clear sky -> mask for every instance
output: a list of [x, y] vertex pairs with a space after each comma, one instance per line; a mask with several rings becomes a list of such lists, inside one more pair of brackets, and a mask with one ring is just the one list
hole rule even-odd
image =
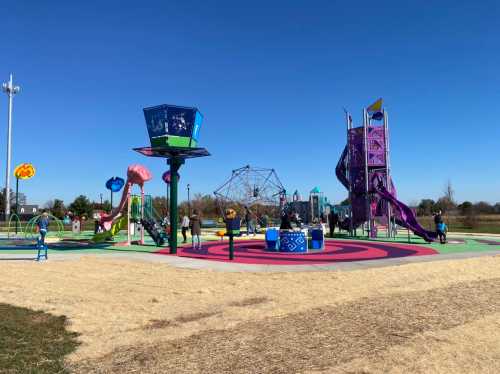
[[[450, 178], [459, 200], [500, 202], [499, 148], [500, 144], [500, 3], [496, 1], [441, 1], [433, 3], [418, 1], [127, 1], [13, 1], [0, 2], [1, 79], [6, 82], [11, 71], [22, 88], [14, 103], [13, 164], [32, 161], [38, 170], [35, 178], [20, 185], [31, 203], [43, 203], [57, 197], [69, 202], [81, 192], [98, 201], [100, 192], [108, 196], [103, 184], [110, 176], [123, 176], [129, 163], [143, 163], [154, 173], [154, 179], [146, 185], [148, 194], [164, 194], [165, 186], [159, 177], [167, 166], [159, 159], [149, 159], [133, 152], [132, 148], [149, 144], [142, 108], [164, 103], [199, 107], [205, 118], [199, 141], [212, 153], [212, 157], [189, 161], [181, 171], [181, 199], [186, 197], [185, 185], [190, 182], [192, 192], [212, 193], [230, 174], [231, 170], [247, 164], [275, 169], [287, 189], [305, 194], [317, 184], [333, 202], [347, 196], [333, 171], [346, 141], [342, 105], [352, 111], [356, 123], [360, 121], [362, 107], [383, 96], [390, 118], [392, 174], [401, 200], [408, 202], [441, 196], [446, 181]], [[0, 178], [3, 186], [5, 173], [7, 98], [2, 94], [0, 104]]]

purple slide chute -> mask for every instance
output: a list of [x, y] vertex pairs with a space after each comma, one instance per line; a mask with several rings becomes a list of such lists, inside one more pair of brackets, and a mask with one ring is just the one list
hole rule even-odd
[[437, 236], [436, 232], [426, 230], [419, 224], [412, 210], [406, 205], [400, 201], [395, 198], [384, 186], [377, 186], [376, 190], [379, 196], [383, 199], [391, 203], [392, 206], [396, 209], [399, 214], [398, 224], [413, 231], [416, 235], [421, 237], [428, 242], [431, 242], [435, 240]]

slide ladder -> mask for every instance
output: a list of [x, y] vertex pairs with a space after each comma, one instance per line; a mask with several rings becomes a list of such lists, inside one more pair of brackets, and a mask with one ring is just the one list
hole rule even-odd
[[167, 234], [161, 225], [157, 223], [154, 219], [150, 218], [145, 218], [140, 221], [143, 228], [150, 236], [153, 240], [157, 246], [161, 246], [168, 242], [168, 236]]

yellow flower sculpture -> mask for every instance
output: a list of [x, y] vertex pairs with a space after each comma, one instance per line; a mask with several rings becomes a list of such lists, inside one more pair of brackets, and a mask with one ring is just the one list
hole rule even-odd
[[35, 169], [31, 163], [22, 163], [15, 168], [14, 172], [14, 176], [19, 179], [28, 179], [32, 178], [35, 174]]

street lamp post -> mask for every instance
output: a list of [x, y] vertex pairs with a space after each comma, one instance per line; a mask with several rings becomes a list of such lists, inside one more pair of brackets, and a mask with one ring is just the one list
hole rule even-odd
[[188, 205], [188, 215], [191, 216], [191, 212], [190, 197], [190, 184], [187, 184], [187, 189]]
[[6, 176], [5, 199], [5, 220], [8, 221], [10, 214], [10, 179], [11, 157], [11, 141], [12, 119], [13, 98], [15, 94], [19, 92], [20, 88], [19, 86], [13, 86], [13, 76], [14, 75], [10, 74], [10, 80], [2, 85], [3, 90], [8, 96], [9, 105], [8, 110], [8, 118], [7, 141], [7, 155]]

